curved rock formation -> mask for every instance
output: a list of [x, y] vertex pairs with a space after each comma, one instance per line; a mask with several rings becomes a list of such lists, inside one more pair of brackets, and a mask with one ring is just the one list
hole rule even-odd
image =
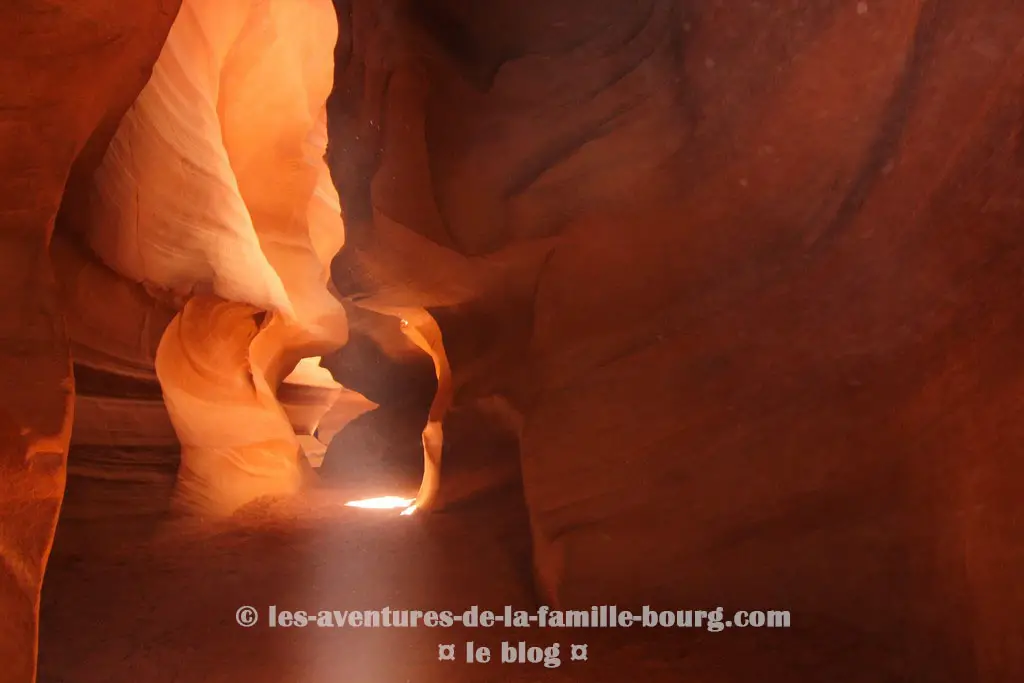
[[[64, 186], [76, 161], [104, 148], [109, 132], [143, 86], [175, 14], [175, 1], [125, 8], [103, 0], [61, 4], [61, 13], [26, 11], [22, 4], [0, 7], [0, 39], [5, 47], [0, 53], [0, 148], [0, 175], [4, 180], [0, 242], [0, 267], [5, 283], [0, 296], [0, 340], [0, 495], [0, 602], [5, 617], [0, 621], [0, 656], [6, 681], [30, 681], [34, 679], [39, 592], [64, 487], [64, 460], [71, 428], [73, 385], [68, 341], [57, 288], [47, 251]], [[63, 46], [55, 55], [53, 45]]]
[[[204, 291], [221, 298], [221, 304], [190, 302], [166, 330], [155, 365], [174, 428], [182, 443], [181, 500], [207, 512], [229, 512], [259, 496], [296, 492], [304, 460], [292, 427], [275, 394], [299, 359], [333, 350], [346, 342], [347, 328], [344, 308], [327, 289], [327, 264], [343, 244], [344, 236], [337, 196], [322, 158], [327, 145], [325, 101], [332, 85], [331, 55], [337, 33], [330, 4], [323, 2], [217, 2], [185, 1], [147, 85], [122, 121], [95, 176], [81, 231], [90, 249], [110, 268], [175, 306]], [[339, 395], [340, 386], [314, 388], [325, 412]], [[273, 311], [266, 329], [257, 336], [250, 320], [257, 311]], [[305, 416], [299, 430], [311, 434], [317, 426]], [[238, 382], [249, 387], [240, 394], [227, 391]]]
[[[1009, 530], [1021, 500], [1013, 422], [1024, 377], [1009, 358], [1024, 317], [1020, 305], [1020, 165], [1021, 8], [1011, 2], [796, 3], [556, 2], [527, 10], [519, 3], [375, 3], [343, 2], [352, 29], [340, 40], [332, 138], [334, 173], [364, 222], [349, 221], [347, 244], [333, 266], [338, 290], [361, 300], [427, 306], [443, 331], [457, 406], [494, 394], [507, 398], [522, 418], [520, 455], [540, 588], [555, 604], [742, 602], [791, 606], [881, 660], [911, 632], [929, 634], [896, 659], [936, 680], [1011, 680], [1024, 670], [1019, 630], [997, 606], [997, 595], [1021, 605], [1013, 577], [1024, 564], [1024, 548]], [[974, 626], [935, 623], [936, 604], [972, 618]]]
[[[195, 510], [228, 514], [263, 496], [296, 491], [306, 474], [303, 437], [328, 438], [372, 405], [315, 369], [316, 358], [385, 409], [421, 422], [424, 473], [416, 505], [441, 507], [498, 489], [518, 478], [532, 536], [531, 566], [539, 599], [565, 608], [601, 604], [786, 609], [798, 627], [780, 636], [691, 638], [673, 680], [891, 681], [996, 683], [1024, 680], [1020, 451], [1024, 382], [1021, 368], [1024, 158], [1024, 10], [1018, 0], [804, 1], [791, 2], [336, 0], [340, 24], [331, 74], [335, 26], [327, 0], [186, 0], [172, 27], [177, 2], [130, 8], [105, 0], [81, 0], [48, 12], [0, 8], [0, 177], [0, 270], [7, 279], [0, 322], [0, 681], [32, 681], [39, 590], [61, 497], [68, 438], [93, 455], [81, 469], [131, 469], [114, 447], [181, 449], [179, 501]], [[379, 391], [371, 376], [382, 368], [423, 385]], [[468, 550], [425, 544], [423, 557]]]
[[[39, 36], [71, 42], [65, 58], [24, 78], [6, 78], [1, 106], [5, 112], [6, 179], [29, 188], [3, 210], [21, 224], [6, 234], [16, 241], [0, 250], [18, 303], [4, 308], [24, 313], [4, 318], [19, 353], [3, 357], [5, 381], [11, 382], [1, 414], [10, 434], [4, 438], [3, 470], [0, 599], [6, 616], [0, 647], [12, 680], [29, 680], [34, 666], [34, 638], [38, 591], [64, 486], [64, 462], [72, 414], [71, 350], [85, 389], [73, 442], [84, 448], [183, 446], [181, 499], [203, 509], [227, 512], [258, 495], [294, 490], [304, 463], [294, 429], [310, 433], [342, 389], [319, 377], [296, 396], [291, 417], [274, 395], [301, 358], [322, 354], [344, 344], [347, 332], [344, 309], [327, 291], [327, 265], [344, 240], [337, 196], [322, 158], [327, 142], [324, 103], [332, 85], [331, 55], [337, 34], [331, 6], [327, 2], [197, 2], [169, 3], [114, 19], [114, 7], [95, 1], [29, 20], [3, 15], [6, 44], [40, 50]], [[182, 336], [183, 316], [201, 302], [174, 314], [190, 297], [207, 291], [221, 296], [251, 321], [253, 306], [270, 311], [268, 331], [215, 368], [205, 398], [185, 400], [181, 391], [195, 393], [194, 360], [247, 333], [245, 327], [211, 325], [224, 317], [198, 315], [204, 325]], [[248, 427], [241, 442], [227, 442], [237, 465], [262, 472], [261, 486], [247, 484], [243, 473], [233, 487], [213, 453], [223, 453], [223, 415], [212, 432], [202, 424], [219, 386], [239, 378], [260, 388], [244, 399], [264, 430], [276, 424], [276, 442], [252, 445], [264, 437]], [[4, 70], [10, 77], [29, 53], [5, 56]], [[48, 250], [54, 217], [61, 203], [62, 232]], [[28, 374], [42, 389], [19, 398]], [[80, 57], [89, 54], [101, 64], [86, 75]], [[166, 347], [193, 360], [174, 368], [172, 350], [156, 353]], [[89, 457], [92, 473], [110, 458]], [[86, 106], [77, 83], [90, 84]], [[67, 310], [69, 345], [60, 311]], [[56, 72], [71, 80], [55, 87]], [[59, 275], [54, 284], [48, 252]], [[164, 390], [153, 392], [158, 373]], [[62, 203], [63, 181], [71, 177]]]

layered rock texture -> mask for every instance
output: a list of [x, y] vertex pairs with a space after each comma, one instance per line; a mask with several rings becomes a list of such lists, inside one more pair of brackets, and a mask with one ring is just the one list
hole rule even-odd
[[[0, 662], [0, 682], [33, 680], [39, 591], [68, 470], [94, 480], [175, 480], [175, 499], [185, 511], [229, 515], [262, 498], [288, 497], [313, 478], [302, 443], [330, 441], [322, 478], [346, 479], [346, 463], [370, 453], [411, 463], [418, 505], [457, 517], [466, 502], [521, 487], [532, 579], [503, 594], [574, 608], [602, 604], [790, 610], [801, 628], [780, 638], [721, 640], [676, 669], [698, 680], [996, 683], [1024, 680], [1024, 536], [1021, 532], [1024, 381], [1019, 348], [1024, 329], [1024, 9], [1017, 0], [793, 1], [789, 2], [350, 0], [194, 0], [123, 7], [107, 0], [0, 8], [0, 222], [3, 306], [0, 318]], [[108, 485], [81, 490], [82, 507], [159, 508]], [[424, 543], [402, 576], [431, 577], [431, 554], [467, 553], [467, 546]], [[352, 562], [345, 570], [369, 586], [373, 568]], [[214, 663], [190, 678], [218, 680]]]
[[62, 193], [76, 161], [101, 154], [112, 129], [143, 86], [174, 17], [177, 3], [152, 3], [127, 10], [110, 2], [62, 3], [60, 16], [11, 4], [0, 7], [0, 38], [5, 46], [0, 55], [2, 117], [0, 167], [4, 181], [0, 259], [4, 281], [0, 321], [0, 384], [0, 520], [0, 602], [5, 617], [0, 621], [0, 655], [7, 681], [29, 681], [34, 678], [39, 591], [64, 488], [66, 451], [71, 428], [74, 389], [68, 339], [48, 248]]
[[[277, 399], [277, 390], [299, 359], [338, 348], [347, 338], [345, 308], [327, 289], [327, 265], [345, 238], [337, 198], [323, 156], [327, 145], [325, 101], [332, 85], [331, 57], [337, 33], [331, 5], [323, 2], [244, 2], [185, 2], [172, 28], [150, 79], [116, 131], [78, 214], [82, 240], [108, 268], [141, 285], [156, 298], [181, 311], [163, 332], [154, 363], [171, 423], [182, 445], [179, 500], [188, 508], [227, 513], [261, 496], [296, 492], [301, 486], [305, 461], [290, 417]], [[327, 384], [320, 413], [299, 419], [310, 433], [342, 388]]]
[[[3, 259], [13, 289], [4, 322], [10, 353], [4, 353], [4, 436], [0, 595], [6, 616], [0, 646], [10, 680], [31, 680], [39, 588], [63, 491], [69, 438], [76, 448], [72, 471], [92, 480], [145, 480], [169, 465], [177, 475], [176, 500], [186, 512], [229, 513], [263, 496], [296, 493], [310, 470], [299, 437], [312, 434], [334, 404], [333, 431], [373, 404], [352, 398], [315, 361], [347, 341], [345, 308], [328, 290], [328, 264], [345, 240], [338, 199], [323, 157], [327, 144], [325, 103], [333, 81], [332, 56], [338, 28], [329, 2], [198, 2], [162, 3], [122, 16], [106, 3], [60, 4], [49, 13], [4, 17], [7, 44], [26, 48], [5, 58], [5, 176], [12, 183]], [[63, 45], [60, 60], [49, 62], [44, 44]], [[155, 501], [138, 495], [121, 504], [151, 507]], [[81, 385], [75, 398], [72, 365]], [[58, 235], [50, 239], [59, 205]]]
[[540, 590], [549, 600], [565, 605], [650, 602], [786, 605], [859, 653], [878, 679], [888, 656], [929, 680], [1009, 681], [1022, 676], [1021, 589], [1024, 549], [1018, 523], [1024, 491], [1019, 471], [1024, 375], [1017, 357], [1022, 328], [1022, 112], [1024, 8], [1010, 0], [930, 2], [555, 2], [528, 9], [515, 2], [380, 4], [352, 1], [342, 14], [331, 160], [345, 201], [366, 220], [352, 219], [334, 273], [340, 292], [428, 306], [444, 333], [457, 407], [494, 394], [507, 398], [521, 422], [520, 456]]

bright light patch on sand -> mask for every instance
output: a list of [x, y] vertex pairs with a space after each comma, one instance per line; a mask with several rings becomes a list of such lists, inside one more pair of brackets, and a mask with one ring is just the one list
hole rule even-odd
[[[394, 496], [386, 496], [381, 497], [345, 502], [345, 506], [369, 509], [392, 509], [405, 508], [402, 514], [412, 514], [408, 512], [414, 499], [407, 499]], [[416, 508], [412, 507], [413, 511]]]

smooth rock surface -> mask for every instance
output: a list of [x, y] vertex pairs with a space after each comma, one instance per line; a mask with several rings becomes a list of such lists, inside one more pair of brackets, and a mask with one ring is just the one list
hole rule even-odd
[[179, 5], [169, 0], [128, 7], [105, 1], [86, 0], [72, 3], [8, 3], [0, 8], [0, 137], [0, 269], [4, 282], [0, 296], [0, 612], [0, 682], [25, 683], [34, 679], [39, 593], [63, 493], [66, 453], [73, 413], [73, 384], [69, 346], [58, 288], [47, 251], [64, 188], [76, 159], [86, 158], [96, 145], [102, 150], [111, 128], [143, 87]]
[[[152, 383], [155, 346], [191, 365], [162, 364], [175, 430], [193, 455], [229, 446], [221, 459], [198, 458], [234, 519], [181, 528], [166, 519], [178, 455], [162, 446], [102, 446], [103, 428], [83, 426], [55, 572], [46, 605], [44, 680], [250, 680], [372, 676], [389, 680], [638, 680], [1013, 683], [1024, 679], [1022, 461], [1024, 210], [1024, 9], [1017, 0], [585, 1], [339, 0], [333, 91], [325, 115], [334, 27], [326, 1], [187, 0], [148, 87], [124, 119], [163, 43], [172, 16], [93, 1], [0, 9], [0, 178], [0, 270], [8, 280], [0, 322], [0, 468], [0, 662], [0, 682], [31, 682], [36, 598], [60, 494], [71, 415], [71, 368], [90, 388], [81, 406], [98, 421], [117, 400], [155, 401], [128, 379]], [[411, 607], [524, 600], [572, 606], [649, 603], [676, 609], [790, 609], [793, 630], [673, 634], [657, 653], [642, 633], [614, 660], [615, 634], [590, 634], [595, 667], [549, 672], [428, 666], [436, 634], [239, 632], [230, 615], [248, 599], [338, 605], [405, 599]], [[319, 417], [337, 435], [324, 460], [341, 479], [334, 490], [240, 505], [254, 492], [291, 491], [304, 465], [296, 431], [308, 433]], [[438, 512], [377, 525], [340, 504], [389, 480], [414, 493], [420, 469], [419, 498]], [[282, 388], [300, 358], [315, 358], [374, 393], [363, 402], [320, 378]], [[244, 492], [244, 453], [261, 453], [285, 475]], [[158, 411], [142, 410], [110, 433], [157, 435]], [[347, 347], [349, 318], [374, 317]], [[380, 350], [385, 380], [359, 364]], [[327, 130], [334, 194], [322, 160]], [[258, 425], [249, 434], [218, 409]], [[334, 415], [316, 396], [344, 399]], [[60, 203], [58, 237], [48, 239]]]
[[1015, 578], [1024, 566], [1020, 533], [1019, 420], [1024, 375], [1015, 354], [1022, 325], [1021, 148], [1022, 8], [1010, 0], [882, 3], [792, 3], [565, 2], [526, 11], [516, 2], [491, 3], [486, 13], [459, 2], [407, 4], [341, 3], [352, 29], [339, 43], [332, 140], [334, 174], [356, 216], [333, 270], [338, 291], [373, 300], [426, 305], [441, 325], [457, 406], [494, 393], [509, 400], [522, 425], [521, 458], [540, 589], [553, 602], [574, 606], [619, 601], [785, 605], [855, 651], [856, 674], [935, 681], [1009, 681], [1024, 677], [1024, 634], [1017, 619], [1024, 597]]
[[[203, 511], [228, 513], [258, 496], [296, 492], [304, 465], [294, 433], [311, 434], [343, 391], [326, 372], [302, 382], [293, 370], [300, 360], [334, 350], [347, 340], [346, 310], [328, 289], [328, 264], [345, 240], [340, 208], [323, 156], [327, 144], [325, 101], [332, 85], [331, 56], [337, 33], [331, 5], [324, 1], [274, 2], [187, 0], [172, 28], [148, 83], [122, 120], [92, 180], [75, 229], [92, 254], [123, 279], [135, 282], [177, 314], [173, 322], [164, 322], [156, 371], [174, 430], [183, 446], [179, 501]], [[271, 312], [266, 335], [254, 336], [251, 317]], [[249, 395], [219, 391], [240, 382], [256, 387]], [[198, 323], [184, 319], [191, 304]], [[202, 312], [211, 295], [220, 301]], [[105, 401], [108, 414], [118, 410]], [[143, 444], [142, 434], [131, 445]]]

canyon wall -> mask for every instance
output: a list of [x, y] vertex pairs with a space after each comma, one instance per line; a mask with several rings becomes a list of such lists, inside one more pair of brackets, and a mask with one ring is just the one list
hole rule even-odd
[[[1018, 575], [1024, 564], [1024, 546], [1013, 526], [1024, 492], [1019, 471], [1024, 374], [1015, 358], [1024, 326], [1021, 144], [1024, 10], [1010, 0], [930, 2], [552, 2], [526, 11], [520, 3], [384, 3], [338, 2], [343, 19], [332, 113], [332, 167], [351, 217], [347, 242], [333, 267], [337, 289], [367, 304], [424, 304], [440, 325], [452, 371], [453, 411], [503, 400], [518, 435], [538, 587], [555, 604], [754, 605], [797, 612], [816, 646], [803, 664], [819, 678], [869, 681], [901, 674], [872, 668], [891, 659], [931, 681], [1009, 681], [1024, 676]], [[830, 646], [856, 650], [864, 672], [831, 671]], [[452, 451], [445, 463], [474, 456]]]
[[[119, 324], [130, 335], [83, 335], [75, 363], [107, 381], [89, 400], [106, 419], [98, 429], [83, 419], [76, 422], [75, 435], [108, 431], [119, 420], [139, 429], [114, 430], [124, 439], [88, 445], [125, 449], [153, 446], [153, 434], [174, 433], [181, 448], [176, 500], [184, 509], [228, 514], [260, 496], [295, 493], [309, 476], [307, 458], [298, 437], [313, 435], [321, 418], [346, 392], [314, 364], [320, 355], [344, 345], [348, 334], [344, 307], [328, 290], [328, 263], [345, 242], [339, 202], [323, 157], [327, 146], [325, 102], [333, 83], [332, 57], [337, 31], [332, 5], [326, 2], [189, 1], [184, 3], [146, 85], [124, 117], [89, 182], [69, 193], [63, 209], [67, 237], [113, 280], [133, 286], [146, 304], [134, 325]], [[81, 321], [102, 319], [103, 301], [82, 296], [72, 314]], [[149, 395], [119, 406], [125, 376], [150, 387]], [[372, 404], [341, 400], [351, 414], [333, 417], [340, 425]], [[85, 282], [70, 280], [66, 288], [73, 297]], [[310, 359], [299, 374], [292, 372], [301, 359]], [[176, 315], [152, 316], [153, 306]], [[152, 417], [139, 425], [141, 413]]]
[[[39, 589], [61, 497], [76, 378], [90, 390], [73, 438], [107, 449], [113, 441], [183, 450], [181, 501], [194, 509], [227, 513], [262, 494], [295, 491], [305, 475], [296, 432], [308, 432], [342, 389], [300, 358], [333, 353], [348, 337], [349, 315], [327, 292], [327, 277], [353, 310], [407, 323], [399, 332], [433, 364], [438, 386], [422, 438], [427, 471], [419, 502], [445, 500], [443, 468], [492, 455], [452, 447], [454, 431], [487, 425], [514, 438], [532, 528], [536, 582], [543, 599], [560, 606], [648, 603], [670, 608], [785, 609], [800, 617], [798, 661], [817, 680], [1013, 681], [1023, 679], [1020, 510], [1024, 374], [1021, 370], [1024, 160], [1024, 12], [1014, 0], [752, 3], [560, 0], [545, 4], [340, 0], [334, 93], [325, 116], [334, 21], [325, 2], [158, 2], [133, 9], [87, 0], [48, 14], [1, 9], [1, 271], [7, 279], [0, 323], [0, 520], [1, 680], [32, 680]], [[369, 385], [374, 368], [340, 359], [345, 386]], [[320, 158], [330, 129], [329, 162], [340, 204]], [[298, 387], [290, 411], [284, 388], [293, 366]], [[226, 429], [258, 421], [263, 430]]]
[[[6, 617], [0, 631], [1, 680], [33, 680], [39, 592], [65, 484], [69, 440], [73, 447], [72, 470], [88, 479], [146, 480], [157, 466], [177, 471], [177, 501], [188, 511], [229, 513], [260, 496], [296, 492], [310, 469], [298, 438], [313, 433], [334, 404], [330, 434], [372, 405], [340, 387], [315, 360], [346, 342], [345, 309], [328, 291], [328, 263], [345, 241], [338, 199], [323, 158], [327, 143], [325, 102], [333, 81], [332, 54], [338, 32], [330, 2], [188, 1], [147, 3], [131, 12], [107, 2], [62, 3], [46, 12], [0, 11], [4, 42], [2, 107], [4, 237], [0, 254], [7, 283], [1, 323], [6, 351], [0, 355], [2, 448], [0, 455], [0, 604]], [[159, 509], [147, 490], [117, 504]], [[75, 416], [75, 377], [81, 384]]]
[[0, 520], [0, 603], [5, 618], [0, 623], [0, 680], [22, 683], [34, 680], [39, 593], [63, 493], [66, 454], [73, 416], [74, 385], [63, 306], [48, 253], [55, 219], [68, 178], [97, 161], [119, 120], [145, 84], [179, 6], [172, 0], [127, 7], [103, 0], [60, 4], [60, 12], [27, 11], [23, 4], [7, 4], [0, 11], [0, 163], [0, 174], [4, 181], [0, 196], [0, 269], [4, 279], [0, 307]]

